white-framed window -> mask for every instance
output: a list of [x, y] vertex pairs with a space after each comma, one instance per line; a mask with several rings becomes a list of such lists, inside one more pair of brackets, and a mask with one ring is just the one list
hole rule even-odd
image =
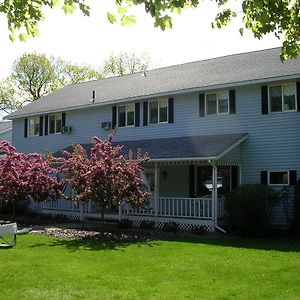
[[151, 101], [149, 103], [149, 114], [148, 116], [149, 124], [163, 123], [167, 123], [168, 121], [168, 99], [163, 99], [159, 100]]
[[127, 127], [134, 126], [135, 124], [135, 105], [133, 104], [128, 104], [130, 105], [118, 106], [117, 118], [118, 116], [118, 127]]
[[62, 113], [55, 113], [57, 114], [52, 114], [48, 116], [48, 128], [49, 134], [57, 134], [62, 132]]
[[28, 119], [28, 136], [39, 136], [40, 132], [40, 118], [39, 116], [35, 116]]
[[269, 103], [270, 113], [283, 112], [292, 111], [296, 111], [297, 109], [296, 88], [296, 84], [294, 83], [286, 83], [288, 84], [275, 85], [269, 86]]
[[224, 114], [228, 114], [229, 112], [229, 95], [228, 91], [222, 91], [218, 92], [205, 94], [205, 99], [206, 115]]
[[269, 171], [268, 174], [268, 185], [289, 185], [289, 171]]

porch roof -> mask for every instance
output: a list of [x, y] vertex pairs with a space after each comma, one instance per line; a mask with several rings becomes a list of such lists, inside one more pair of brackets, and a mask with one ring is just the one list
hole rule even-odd
[[[148, 153], [150, 157], [150, 161], [156, 162], [154, 161], [200, 160], [217, 160], [221, 158], [226, 154], [242, 143], [248, 137], [248, 133], [237, 133], [233, 134], [223, 134], [215, 135], [195, 136], [187, 137], [165, 138], [130, 141], [118, 141], [113, 143], [123, 145], [123, 153], [128, 154], [132, 149], [134, 157], [137, 153], [137, 149], [141, 149], [142, 153]], [[91, 144], [86, 144], [82, 145], [89, 154], [92, 145]], [[73, 151], [71, 146], [65, 149], [68, 151]], [[59, 151], [54, 156], [60, 156]]]

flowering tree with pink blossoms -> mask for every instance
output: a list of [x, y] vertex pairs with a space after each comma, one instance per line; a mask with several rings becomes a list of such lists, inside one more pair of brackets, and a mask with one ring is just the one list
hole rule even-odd
[[65, 179], [67, 183], [71, 184], [72, 188], [76, 195], [73, 200], [79, 203], [86, 203], [90, 201], [94, 203], [99, 203], [102, 208], [101, 219], [104, 224], [104, 212], [106, 207], [110, 205], [116, 205], [123, 201], [128, 203], [135, 207], [141, 205], [149, 194], [142, 189], [143, 182], [139, 175], [143, 171], [142, 164], [150, 158], [146, 155], [142, 156], [139, 150], [136, 160], [122, 155], [122, 146], [112, 144], [113, 135], [109, 135], [108, 140], [103, 140], [96, 137], [92, 137], [92, 146], [89, 156], [82, 146], [77, 144], [73, 145], [73, 152], [63, 151], [63, 158], [59, 160], [63, 165], [59, 168], [60, 172], [67, 174]]
[[48, 159], [44, 159], [40, 154], [36, 153], [25, 154], [16, 152], [16, 148], [7, 141], [2, 141], [0, 144], [0, 152], [4, 155], [0, 160], [0, 201], [8, 202], [12, 202], [12, 218], [15, 219], [15, 208], [18, 201], [26, 200], [30, 197], [39, 202], [48, 200], [56, 196], [60, 188], [60, 184], [56, 177], [56, 171], [50, 166], [50, 162]]

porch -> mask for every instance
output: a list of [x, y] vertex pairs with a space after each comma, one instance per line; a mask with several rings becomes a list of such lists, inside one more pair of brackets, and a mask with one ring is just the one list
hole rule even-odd
[[[213, 232], [217, 227], [224, 214], [224, 195], [240, 184], [241, 172], [240, 163], [240, 144], [247, 138], [246, 134], [227, 135], [153, 140], [126, 142], [120, 142], [124, 147], [124, 151], [141, 148], [150, 155], [151, 159], [145, 166], [145, 172], [141, 174], [144, 184], [144, 189], [148, 191], [150, 195], [142, 206], [137, 208], [132, 207], [124, 201], [117, 207], [112, 208], [105, 213], [105, 219], [114, 220], [131, 219], [137, 227], [142, 220], [154, 220], [156, 227], [162, 227], [164, 223], [171, 221], [177, 222], [182, 229], [188, 229], [196, 225], [202, 225]], [[66, 200], [60, 200], [48, 203], [44, 203], [38, 208], [44, 213], [61, 214], [82, 220], [87, 218], [100, 220], [100, 208], [96, 204], [90, 203], [79, 205]]]

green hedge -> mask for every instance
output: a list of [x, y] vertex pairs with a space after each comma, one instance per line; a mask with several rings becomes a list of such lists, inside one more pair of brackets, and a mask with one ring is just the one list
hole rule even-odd
[[244, 236], [254, 236], [264, 234], [268, 232], [270, 228], [271, 218], [273, 207], [279, 200], [279, 195], [271, 188], [267, 186], [259, 184], [255, 184], [251, 185], [244, 185], [235, 189], [226, 196], [225, 203], [226, 218], [229, 229], [232, 233]]

